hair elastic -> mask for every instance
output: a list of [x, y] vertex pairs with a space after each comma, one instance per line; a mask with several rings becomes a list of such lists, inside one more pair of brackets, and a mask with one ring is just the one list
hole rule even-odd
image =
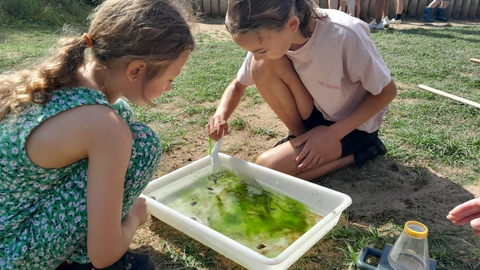
[[87, 33], [84, 33], [82, 37], [84, 40], [87, 46], [87, 48], [92, 48], [93, 46], [93, 42], [92, 40]]

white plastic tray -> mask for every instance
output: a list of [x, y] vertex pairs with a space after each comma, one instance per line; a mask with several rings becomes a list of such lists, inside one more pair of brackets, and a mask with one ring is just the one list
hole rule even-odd
[[210, 155], [150, 182], [143, 193], [147, 201], [148, 211], [157, 218], [227, 257], [246, 268], [263, 270], [274, 269], [287, 269], [337, 224], [341, 214], [352, 202], [351, 198], [347, 195], [298, 178], [269, 169], [219, 152], [220, 160], [224, 166], [254, 178], [265, 188], [282, 193], [305, 204], [314, 212], [325, 217], [317, 223], [275, 258], [269, 258], [210, 228], [192, 219], [149, 197], [149, 193], [155, 192], [157, 197], [163, 190], [166, 197], [171, 189], [167, 185], [189, 185], [188, 181], [196, 178], [195, 176], [211, 166]]

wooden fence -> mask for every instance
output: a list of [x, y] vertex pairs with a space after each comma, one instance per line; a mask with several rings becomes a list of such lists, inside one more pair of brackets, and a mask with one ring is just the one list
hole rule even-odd
[[[448, 18], [454, 20], [476, 20], [480, 19], [480, 7], [479, 0], [451, 0], [451, 1], [446, 10], [445, 15]], [[191, 0], [194, 4], [195, 9], [207, 16], [212, 17], [224, 17], [227, 9], [227, 0]], [[427, 5], [434, 0], [403, 0], [404, 7], [403, 14], [404, 18], [411, 19], [420, 19]], [[375, 0], [361, 0], [361, 9], [360, 18], [366, 20], [375, 17], [374, 10]], [[387, 0], [389, 3], [389, 18], [394, 17], [395, 13], [395, 0]], [[328, 0], [316, 0], [321, 8], [328, 8]]]

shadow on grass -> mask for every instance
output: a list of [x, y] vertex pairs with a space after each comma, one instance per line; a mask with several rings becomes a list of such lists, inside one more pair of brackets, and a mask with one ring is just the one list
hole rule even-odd
[[433, 38], [446, 39], [445, 44], [439, 43], [438, 46], [451, 46], [452, 42], [457, 39], [460, 39], [474, 44], [478, 42], [478, 38], [468, 38], [464, 36], [469, 36], [476, 37], [480, 36], [480, 29], [477, 27], [464, 26], [460, 27], [448, 26], [436, 26], [432, 24], [427, 28], [416, 28], [400, 29], [390, 28], [386, 29], [387, 33], [392, 34], [418, 35], [425, 36], [429, 36]]

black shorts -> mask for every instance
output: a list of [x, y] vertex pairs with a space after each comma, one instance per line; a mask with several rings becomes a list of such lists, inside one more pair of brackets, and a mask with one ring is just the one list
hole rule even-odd
[[[356, 129], [351, 132], [341, 139], [342, 151], [342, 157], [357, 153], [364, 150], [378, 138], [378, 130], [370, 133]], [[336, 122], [326, 120], [321, 113], [315, 106], [309, 118], [303, 121], [305, 127], [309, 130], [317, 126], [330, 126]]]

